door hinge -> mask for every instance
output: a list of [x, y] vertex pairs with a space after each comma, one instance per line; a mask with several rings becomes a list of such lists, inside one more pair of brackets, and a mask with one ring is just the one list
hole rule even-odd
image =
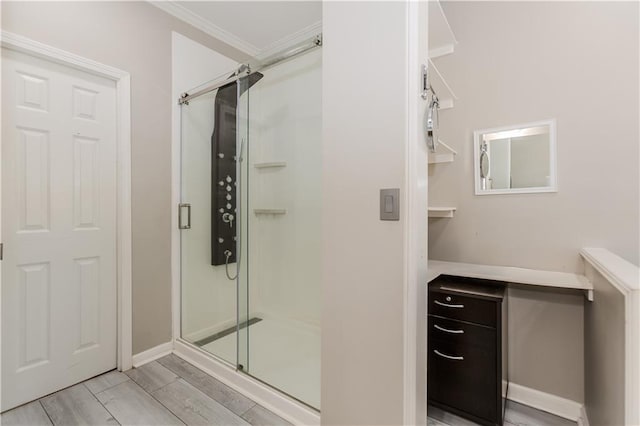
[[3, 260], [3, 243], [0, 243], [0, 261]]

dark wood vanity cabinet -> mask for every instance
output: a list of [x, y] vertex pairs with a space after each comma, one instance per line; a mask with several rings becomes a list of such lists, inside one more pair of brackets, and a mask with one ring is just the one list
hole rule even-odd
[[505, 284], [500, 282], [449, 276], [441, 276], [429, 284], [428, 321], [428, 403], [483, 425], [502, 425], [508, 381], [507, 374], [507, 304]]

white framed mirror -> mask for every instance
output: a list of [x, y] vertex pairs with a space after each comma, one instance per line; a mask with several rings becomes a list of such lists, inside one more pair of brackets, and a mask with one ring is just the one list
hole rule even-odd
[[478, 130], [474, 132], [474, 164], [475, 195], [557, 192], [556, 127], [555, 119], [542, 121], [497, 128]]

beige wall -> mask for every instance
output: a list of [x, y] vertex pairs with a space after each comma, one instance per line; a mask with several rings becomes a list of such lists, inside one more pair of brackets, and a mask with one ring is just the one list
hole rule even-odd
[[604, 426], [623, 425], [625, 421], [625, 297], [590, 265], [586, 265], [586, 274], [594, 285], [594, 302], [586, 304], [584, 313], [585, 343], [585, 405], [590, 425], [597, 426]]
[[[582, 270], [577, 250], [583, 247], [604, 247], [637, 265], [639, 256], [639, 225], [638, 42], [638, 3], [631, 2], [445, 2], [443, 6], [459, 42], [453, 54], [436, 60], [437, 65], [460, 98], [453, 109], [441, 111], [441, 138], [459, 152], [454, 163], [431, 166], [429, 196], [433, 203], [457, 206], [456, 217], [450, 221], [432, 221], [429, 232], [431, 258], [572, 272]], [[479, 129], [533, 121], [556, 117], [557, 128], [559, 193], [549, 194], [474, 196], [472, 131]]]
[[584, 402], [584, 366], [583, 313], [584, 295], [580, 292], [571, 291], [531, 289], [531, 287], [512, 285], [509, 290], [508, 322], [509, 368], [509, 382], [539, 390], [578, 402]]
[[214, 39], [144, 2], [6, 2], [2, 1], [2, 29], [7, 30], [129, 72], [131, 76], [132, 132], [132, 206], [133, 268], [133, 352], [137, 353], [171, 340], [171, 253], [170, 248], [171, 204], [171, 104], [175, 100], [171, 98], [171, 31], [177, 31], [208, 47], [234, 59], [245, 59], [240, 52]]
[[[637, 264], [639, 252], [638, 81], [638, 4], [605, 2], [445, 2], [443, 7], [459, 42], [453, 54], [436, 60], [437, 65], [460, 98], [453, 109], [441, 112], [441, 138], [459, 152], [455, 162], [430, 166], [429, 198], [432, 205], [457, 206], [456, 216], [452, 219], [431, 220], [429, 224], [429, 253], [431, 259], [523, 267], [556, 271], [583, 272], [578, 252], [583, 246], [604, 247]], [[510, 343], [513, 351], [510, 372], [513, 382], [578, 401], [583, 401], [582, 295], [555, 295], [518, 289], [510, 294]], [[548, 119], [557, 118], [559, 193], [474, 196], [472, 134], [473, 130]], [[513, 357], [527, 359], [529, 363], [523, 363]]]
[[[417, 87], [411, 99], [406, 86], [419, 80], [417, 63], [410, 68], [407, 62], [426, 40], [409, 31], [407, 20], [427, 11], [409, 11], [410, 5], [402, 2], [323, 2], [323, 174], [322, 321], [322, 391], [322, 423], [326, 425], [399, 425], [405, 423], [403, 402], [405, 385], [414, 387], [419, 396], [415, 409], [419, 424], [424, 424], [424, 363], [416, 362], [418, 384], [403, 380], [405, 366], [411, 366], [404, 356], [404, 320], [413, 303], [422, 324], [425, 318], [424, 305], [416, 294], [411, 295], [405, 306], [405, 281], [410, 282], [404, 262], [418, 252], [423, 256], [415, 271], [422, 271], [422, 291], [426, 278], [424, 237], [409, 253], [404, 249], [409, 245], [405, 234], [408, 216], [421, 217], [421, 225], [426, 225], [425, 202], [418, 206], [419, 213], [406, 210], [415, 200], [426, 201], [426, 145], [423, 138], [418, 141], [417, 116], [424, 102], [415, 108], [416, 128], [406, 128], [414, 114], [406, 109], [420, 98]], [[401, 200], [400, 221], [379, 221], [379, 192], [380, 188], [400, 188]], [[417, 360], [425, 360], [424, 339], [418, 339]], [[421, 197], [406, 192], [421, 184]], [[423, 174], [411, 164], [409, 160], [421, 162]], [[411, 70], [415, 70], [415, 81], [407, 80]], [[381, 32], [380, 22], [385, 22]], [[424, 326], [419, 332], [424, 336]], [[417, 230], [416, 235], [426, 234]]]

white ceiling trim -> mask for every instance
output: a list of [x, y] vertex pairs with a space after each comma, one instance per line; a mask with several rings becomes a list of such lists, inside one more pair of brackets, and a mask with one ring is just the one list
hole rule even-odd
[[263, 59], [273, 55], [294, 45], [300, 43], [317, 35], [322, 32], [322, 21], [318, 21], [314, 23], [274, 42], [265, 47], [257, 56], [258, 59]]
[[253, 57], [254, 57], [261, 51], [257, 47], [250, 43], [221, 28], [191, 11], [178, 3], [178, 1], [172, 0], [164, 0], [162, 1], [149, 1], [149, 3], [179, 19], [239, 50]]

